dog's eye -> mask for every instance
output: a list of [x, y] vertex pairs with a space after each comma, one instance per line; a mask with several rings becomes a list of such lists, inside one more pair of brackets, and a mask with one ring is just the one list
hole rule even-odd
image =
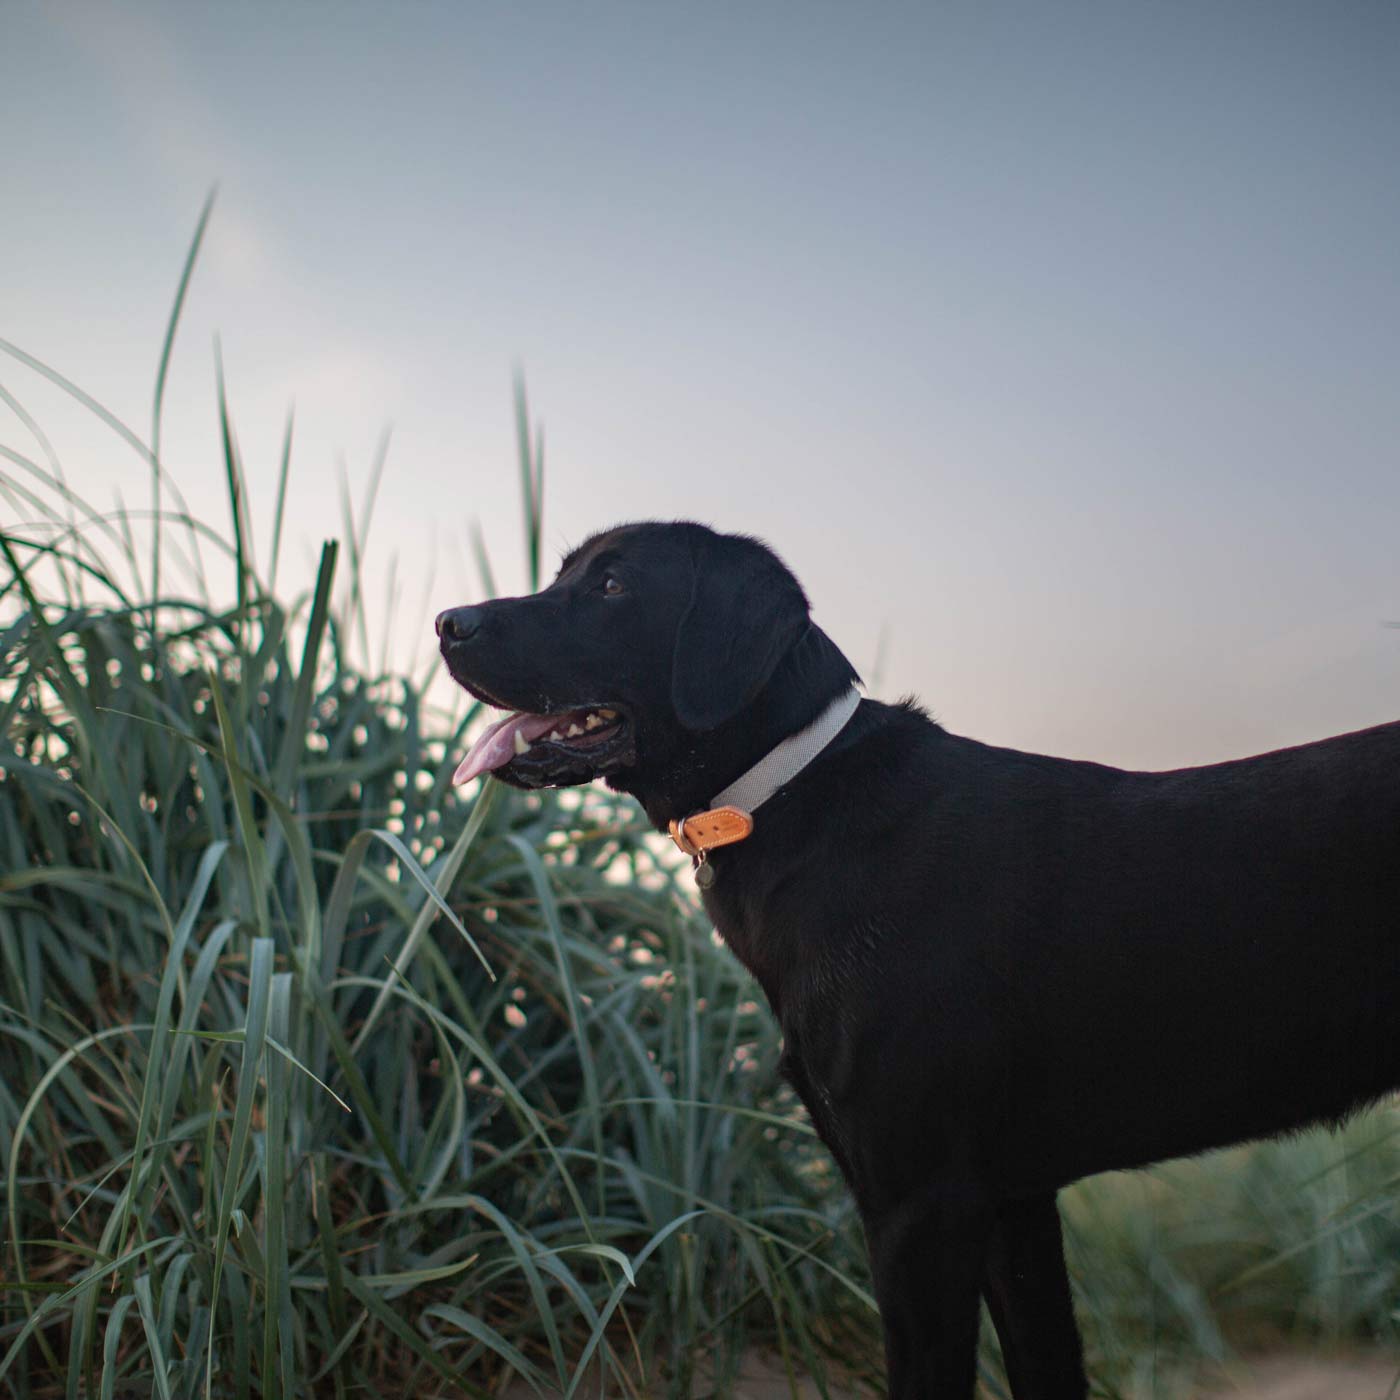
[[608, 596], [617, 596], [625, 591], [623, 584], [614, 575], [609, 575], [604, 578], [602, 586], [602, 592]]

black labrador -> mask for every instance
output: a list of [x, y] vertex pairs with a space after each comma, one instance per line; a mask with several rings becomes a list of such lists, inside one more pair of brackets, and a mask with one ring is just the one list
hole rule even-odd
[[[745, 839], [697, 850], [705, 909], [727, 943], [761, 983], [784, 1033], [783, 1067], [853, 1191], [866, 1231], [884, 1329], [890, 1394], [900, 1400], [973, 1395], [980, 1294], [994, 1318], [1016, 1399], [1084, 1396], [1087, 1387], [1063, 1254], [1056, 1190], [1078, 1178], [1341, 1118], [1400, 1086], [1400, 722], [1209, 768], [1144, 773], [997, 748], [947, 733], [913, 704], [863, 700], [836, 736], [758, 808]], [[555, 581], [538, 594], [445, 611], [436, 622], [450, 674], [480, 700], [510, 711], [472, 749], [458, 777], [486, 772], [519, 787], [583, 783], [595, 777], [638, 798], [660, 831], [693, 815], [777, 746], [828, 714], [857, 678], [847, 658], [812, 621], [800, 583], [763, 543], [684, 522], [628, 524], [593, 537], [566, 557]]]

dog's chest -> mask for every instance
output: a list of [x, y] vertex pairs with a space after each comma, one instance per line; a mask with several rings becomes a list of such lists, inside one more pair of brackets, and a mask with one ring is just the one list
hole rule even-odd
[[780, 1014], [782, 959], [774, 944], [781, 941], [765, 928], [771, 921], [771, 915], [766, 920], [761, 902], [747, 896], [736, 881], [717, 874], [713, 881], [700, 889], [702, 907], [730, 951], [759, 982], [776, 1014]]
[[755, 877], [740, 861], [716, 862], [716, 878], [709, 887], [700, 889], [702, 906], [725, 944], [759, 983], [780, 1022], [799, 1000], [805, 1003], [811, 999], [813, 977], [824, 981], [820, 970], [828, 959], [830, 939], [824, 916], [814, 908], [802, 877], [780, 881]]
[[773, 884], [744, 881], [742, 872], [720, 868], [711, 887], [701, 890], [702, 905], [721, 939], [761, 986], [786, 1035], [791, 1019], [832, 1015], [839, 1006], [848, 1012], [866, 999], [862, 990], [870, 981], [879, 956], [875, 942], [861, 931], [862, 920], [842, 917], [837, 902], [796, 896], [793, 880]]

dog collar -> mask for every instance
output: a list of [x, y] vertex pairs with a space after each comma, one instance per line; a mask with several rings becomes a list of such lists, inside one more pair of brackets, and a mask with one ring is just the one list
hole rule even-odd
[[676, 846], [696, 862], [696, 879], [704, 886], [711, 882], [714, 872], [704, 863], [707, 851], [746, 839], [753, 830], [753, 813], [816, 758], [843, 729], [861, 700], [854, 684], [823, 711], [812, 723], [781, 741], [760, 760], [717, 795], [711, 808], [669, 823], [669, 833]]

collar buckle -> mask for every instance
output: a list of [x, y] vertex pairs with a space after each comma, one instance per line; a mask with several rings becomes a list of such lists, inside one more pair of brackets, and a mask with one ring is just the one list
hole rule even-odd
[[744, 840], [752, 833], [754, 823], [752, 814], [738, 807], [726, 805], [694, 813], [678, 821], [673, 819], [669, 824], [669, 835], [678, 848], [697, 863], [703, 861], [707, 852], [712, 849]]

